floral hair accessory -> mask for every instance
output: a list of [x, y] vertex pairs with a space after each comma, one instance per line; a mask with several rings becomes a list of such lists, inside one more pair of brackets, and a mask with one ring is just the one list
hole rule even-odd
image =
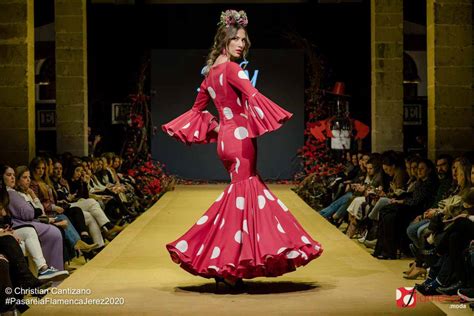
[[241, 26], [246, 27], [248, 23], [248, 19], [246, 14], [244, 10], [239, 11], [233, 10], [225, 10], [227, 11], [221, 13], [219, 25], [225, 25], [227, 28], [228, 26], [237, 24]]

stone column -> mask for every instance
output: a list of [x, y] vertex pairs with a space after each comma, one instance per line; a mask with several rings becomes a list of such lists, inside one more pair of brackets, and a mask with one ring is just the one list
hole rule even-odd
[[403, 0], [371, 0], [371, 113], [371, 125], [372, 152], [382, 152], [386, 150], [403, 150]]
[[473, 83], [472, 18], [472, 0], [427, 0], [427, 38], [428, 80], [428, 150], [429, 158], [433, 159], [438, 154], [445, 153], [456, 155], [463, 152], [474, 150], [474, 126], [472, 88]]
[[87, 56], [86, 0], [55, 0], [56, 53], [56, 98], [57, 128], [57, 147], [59, 153], [70, 152], [75, 155], [82, 156], [88, 154], [87, 130], [88, 123]]
[[9, 164], [26, 164], [35, 156], [35, 89], [34, 50], [34, 0], [5, 0], [0, 3], [0, 137], [2, 141], [0, 152], [0, 161]]

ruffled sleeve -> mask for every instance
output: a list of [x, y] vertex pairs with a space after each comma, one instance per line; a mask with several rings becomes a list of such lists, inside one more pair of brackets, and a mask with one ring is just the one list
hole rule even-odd
[[213, 130], [219, 125], [215, 116], [214, 116], [209, 112], [204, 110], [209, 102], [209, 96], [204, 80], [200, 87], [200, 90], [192, 109], [184, 113], [178, 117], [167, 123], [162, 125], [162, 130], [178, 140], [188, 145], [193, 143], [200, 144], [204, 144], [216, 142], [218, 133]]
[[241, 92], [242, 96], [241, 102], [245, 109], [247, 118], [247, 123], [248, 137], [254, 138], [269, 132], [275, 131], [282, 126], [284, 122], [288, 121], [293, 115], [293, 114], [285, 110], [259, 92], [256, 88], [253, 87], [245, 72], [244, 72], [240, 66], [233, 62], [229, 62], [227, 66], [227, 77], [230, 84], [232, 86]]

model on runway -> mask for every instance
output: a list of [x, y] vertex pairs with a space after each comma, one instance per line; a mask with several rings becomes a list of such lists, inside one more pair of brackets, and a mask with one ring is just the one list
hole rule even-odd
[[[256, 170], [257, 146], [256, 137], [280, 128], [292, 115], [267, 98], [254, 88], [242, 68], [234, 61], [246, 56], [251, 45], [246, 31], [248, 20], [245, 12], [230, 10], [222, 13], [215, 40], [207, 61], [208, 70], [192, 109], [166, 124], [162, 125], [163, 130], [185, 144], [217, 142], [217, 154], [230, 175], [231, 183], [218, 197], [210, 207], [185, 234], [166, 246], [173, 260], [190, 273], [207, 278], [214, 278], [231, 286], [242, 285], [242, 279], [249, 279], [262, 276], [275, 277], [295, 270], [297, 266], [302, 266], [321, 255], [322, 246], [310, 236], [297, 221], [287, 208], [268, 188], [261, 179]], [[219, 121], [205, 109], [211, 97], [219, 114]]]

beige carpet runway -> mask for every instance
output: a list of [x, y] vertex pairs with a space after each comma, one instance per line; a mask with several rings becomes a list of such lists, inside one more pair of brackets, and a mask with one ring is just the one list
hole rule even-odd
[[[76, 271], [60, 285], [59, 289], [70, 291], [81, 289], [90, 293], [81, 295], [67, 294], [49, 294], [45, 297], [51, 301], [49, 305], [34, 305], [26, 315], [132, 315], [300, 315], [383, 315], [390, 314], [445, 315], [432, 303], [418, 302], [416, 307], [401, 309], [396, 306], [395, 293], [397, 288], [414, 284], [405, 280], [384, 263], [373, 258], [363, 249], [347, 238], [337, 229], [328, 223], [306, 204], [286, 185], [270, 185], [270, 189], [286, 204], [304, 227], [314, 238], [322, 243], [325, 250], [322, 256], [304, 267], [278, 278], [260, 278], [249, 281], [248, 293], [234, 294], [225, 291], [223, 287], [216, 293], [213, 281], [193, 276], [187, 273], [171, 261], [165, 247], [166, 243], [174, 240], [193, 224], [224, 189], [225, 185], [198, 185], [194, 186], [178, 186], [175, 191], [167, 193], [149, 210], [128, 227], [94, 259]], [[58, 299], [101, 299], [110, 305], [87, 304], [83, 305], [62, 302]], [[123, 299], [123, 305], [115, 305], [110, 303], [121, 303]]]

